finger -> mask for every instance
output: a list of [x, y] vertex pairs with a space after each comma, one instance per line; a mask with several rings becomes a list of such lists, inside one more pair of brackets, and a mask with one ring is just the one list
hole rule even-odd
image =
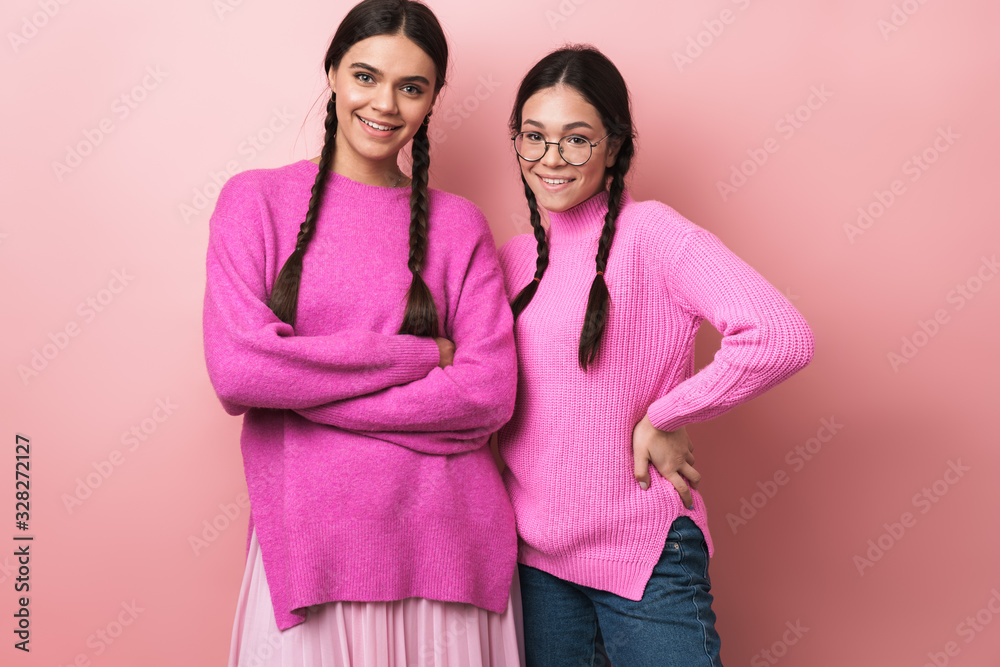
[[647, 453], [644, 448], [633, 448], [634, 464], [634, 475], [642, 490], [648, 489], [650, 482], [648, 468], [649, 462]]
[[701, 480], [701, 475], [697, 470], [690, 465], [684, 464], [677, 470], [688, 482], [691, 487], [696, 489]]
[[693, 502], [690, 489], [684, 478], [677, 472], [675, 472], [670, 474], [667, 478], [673, 485], [679, 494], [683, 503], [686, 508], [691, 509], [693, 508]]

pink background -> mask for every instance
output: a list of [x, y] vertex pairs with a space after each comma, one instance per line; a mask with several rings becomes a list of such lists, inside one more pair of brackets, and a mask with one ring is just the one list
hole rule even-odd
[[[614, 59], [631, 87], [640, 141], [631, 185], [636, 198], [663, 200], [718, 236], [790, 297], [815, 329], [817, 353], [811, 366], [780, 387], [712, 422], [691, 427], [717, 551], [710, 570], [726, 665], [988, 665], [1000, 660], [1000, 607], [996, 347], [1000, 282], [989, 260], [1000, 250], [995, 201], [998, 172], [998, 4], [991, 2], [724, 0], [678, 3], [596, 0], [480, 2], [431, 0], [453, 47], [448, 86], [433, 119], [432, 184], [475, 200], [490, 218], [498, 244], [526, 229], [526, 211], [505, 126], [516, 84], [535, 60], [565, 41], [591, 41]], [[0, 661], [9, 664], [116, 666], [224, 665], [243, 566], [247, 514], [237, 419], [225, 415], [206, 376], [200, 333], [207, 226], [221, 171], [277, 166], [317, 155], [324, 84], [321, 57], [350, 2], [206, 0], [179, 2], [12, 0], [0, 11], [3, 151], [0, 253], [4, 274], [3, 467], [13, 468], [15, 433], [31, 437], [31, 654], [14, 650], [14, 472], [3, 473], [0, 561]], [[737, 189], [723, 198], [718, 186], [755, 155]], [[879, 213], [878, 197], [890, 205], [852, 234], [860, 206]], [[705, 326], [699, 360], [708, 361], [719, 337]], [[71, 148], [82, 144], [79, 165], [57, 173]], [[21, 379], [37, 351], [45, 368]], [[926, 171], [909, 161], [927, 151]], [[831, 438], [822, 419], [842, 425]], [[83, 501], [66, 506], [80, 483]], [[889, 353], [912, 357], [893, 367]], [[813, 447], [808, 462], [794, 449]]]

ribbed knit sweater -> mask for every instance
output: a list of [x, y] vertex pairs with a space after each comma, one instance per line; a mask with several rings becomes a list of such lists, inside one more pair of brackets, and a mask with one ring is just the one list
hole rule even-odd
[[210, 224], [204, 316], [204, 346], [209, 377], [227, 413], [244, 414], [241, 447], [251, 506], [250, 530], [256, 529], [278, 628], [285, 629], [304, 621], [304, 607], [329, 601], [387, 601], [415, 597], [464, 602], [499, 613], [506, 608], [517, 555], [513, 511], [487, 445], [490, 434], [510, 418], [515, 398], [516, 362], [511, 316], [490, 228], [479, 209], [463, 198], [432, 189], [429, 193], [428, 249], [422, 274], [437, 304], [440, 334], [456, 343], [453, 365], [439, 368], [439, 348], [432, 338], [398, 334], [412, 277], [408, 267], [411, 188], [372, 187], [332, 173], [313, 238], [305, 254], [294, 328], [280, 321], [265, 304], [280, 268], [293, 249], [319, 166], [304, 160], [281, 168], [252, 170], [233, 176], [221, 190]]
[[[514, 417], [498, 432], [499, 451], [507, 467], [502, 476], [513, 505], [519, 538], [519, 561], [573, 582], [640, 601], [674, 518], [688, 515], [703, 531], [711, 556], [714, 552], [705, 503], [699, 491], [692, 490], [694, 509], [685, 508], [672, 484], [650, 467], [651, 488], [643, 492], [633, 476], [632, 429], [647, 413], [653, 426], [666, 431], [709, 419], [759, 395], [807, 365], [814, 352], [813, 334], [803, 317], [767, 280], [723, 245], [715, 235], [691, 222], [667, 205], [654, 201], [636, 202], [626, 193], [604, 276], [611, 296], [607, 323], [594, 361], [586, 372], [578, 366], [578, 345], [609, 194], [603, 192], [565, 212], [549, 212], [549, 264], [531, 302], [519, 316], [515, 328], [519, 375]], [[510, 300], [534, 277], [537, 253], [533, 234], [512, 237], [499, 251]], [[714, 360], [694, 374], [694, 336], [703, 320], [707, 320], [724, 336]]]

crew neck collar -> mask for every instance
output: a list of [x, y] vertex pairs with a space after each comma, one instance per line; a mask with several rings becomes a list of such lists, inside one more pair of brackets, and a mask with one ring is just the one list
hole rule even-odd
[[[327, 184], [327, 188], [336, 188], [339, 194], [372, 200], [394, 201], [404, 196], [409, 197], [411, 190], [410, 185], [396, 187], [372, 185], [359, 182], [336, 172], [331, 172]], [[319, 165], [307, 158], [291, 165], [314, 180], [319, 170]]]

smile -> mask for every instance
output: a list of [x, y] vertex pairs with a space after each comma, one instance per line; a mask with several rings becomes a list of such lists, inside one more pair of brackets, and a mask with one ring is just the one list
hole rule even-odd
[[576, 179], [556, 179], [543, 177], [539, 177], [542, 181], [551, 185], [560, 185], [568, 183]]
[[402, 126], [381, 125], [372, 121], [370, 121], [360, 116], [357, 117], [365, 124], [377, 130], [382, 131], [392, 131], [398, 129]]

